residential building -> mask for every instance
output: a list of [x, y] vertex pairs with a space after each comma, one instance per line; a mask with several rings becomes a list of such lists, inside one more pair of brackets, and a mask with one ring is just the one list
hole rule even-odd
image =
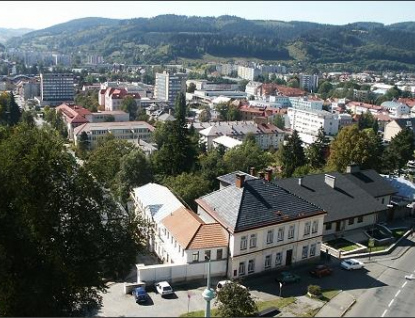
[[367, 112], [368, 111], [372, 113], [373, 115], [384, 114], [388, 114], [388, 112], [384, 107], [377, 105], [367, 103], [351, 101], [344, 105], [346, 109], [351, 111], [354, 114], [360, 115]]
[[186, 79], [185, 74], [171, 74], [165, 70], [163, 73], [156, 73], [154, 92], [154, 98], [162, 100], [168, 103], [170, 107], [174, 107], [176, 98], [181, 92], [185, 94], [186, 90]]
[[219, 223], [227, 231], [229, 239], [229, 253], [227, 269], [227, 276], [232, 279], [239, 278], [269, 270], [281, 268], [317, 259], [320, 255], [320, 245], [322, 241], [322, 231], [324, 219], [326, 212], [314, 205], [290, 193], [268, 180], [256, 179], [245, 180], [245, 174], [235, 174], [235, 183], [208, 194], [196, 200], [198, 207], [197, 213], [204, 222], [208, 224]]
[[246, 86], [245, 91], [248, 97], [249, 96], [261, 96], [262, 94], [262, 87], [263, 83], [259, 82], [250, 81]]
[[310, 110], [292, 108], [288, 108], [286, 120], [286, 125], [292, 130], [297, 130], [301, 139], [306, 143], [309, 144], [313, 143], [317, 137], [319, 130], [322, 126], [327, 136], [335, 136], [338, 132], [339, 124], [339, 120], [338, 116], [327, 111], [322, 110], [308, 109]]
[[[99, 100], [100, 106], [104, 106], [106, 111], [116, 111], [121, 110], [122, 103], [124, 99], [128, 96], [132, 97], [136, 102], [138, 107], [141, 107], [141, 96], [137, 93], [130, 93], [124, 88], [117, 88], [109, 87], [105, 90], [101, 89], [99, 93]], [[104, 99], [104, 105], [101, 104]]]
[[109, 121], [118, 122], [124, 122], [129, 121], [129, 114], [123, 111], [117, 110], [119, 111], [100, 111], [91, 113], [86, 115], [85, 117], [89, 122], [94, 123], [105, 122]]
[[64, 122], [67, 127], [68, 135], [68, 139], [72, 140], [74, 137], [74, 129], [80, 125], [90, 122], [86, 118], [86, 116], [92, 114], [89, 110], [81, 106], [73, 104], [64, 103], [56, 107], [56, 113], [60, 114]]
[[322, 110], [323, 105], [324, 101], [321, 99], [316, 97], [310, 96], [306, 96], [308, 97], [289, 97], [290, 102], [292, 108], [308, 110]]
[[65, 102], [73, 102], [74, 98], [74, 82], [72, 73], [40, 73], [41, 82], [40, 86], [41, 94], [41, 100], [42, 106], [46, 105], [55, 106], [59, 105]]
[[220, 122], [214, 123], [208, 127], [199, 131], [200, 139], [200, 143], [206, 143], [207, 150], [213, 148], [213, 140], [220, 136], [229, 136], [241, 141], [243, 141], [248, 133], [252, 133], [254, 136], [257, 143], [261, 149], [265, 150], [271, 147], [277, 150], [283, 142], [285, 132], [274, 125], [265, 123], [257, 124], [252, 121], [232, 121], [230, 122]]
[[346, 231], [367, 226], [372, 225], [380, 221], [386, 220], [389, 201], [394, 189], [389, 186], [375, 171], [356, 171], [349, 168], [348, 173], [331, 172], [327, 174], [319, 174], [309, 175], [298, 178], [279, 179], [275, 181], [276, 184], [297, 196], [323, 209], [327, 214], [324, 219], [324, 236], [334, 234], [339, 235]]
[[299, 84], [300, 88], [305, 90], [308, 91], [313, 91], [313, 92], [317, 91], [318, 87], [318, 82], [319, 78], [318, 75], [312, 75], [300, 74], [299, 77]]
[[238, 77], [251, 81], [253, 81], [257, 76], [261, 74], [261, 71], [257, 68], [252, 67], [238, 66]]
[[236, 139], [228, 136], [221, 136], [214, 139], [213, 140], [213, 148], [216, 148], [220, 146], [218, 145], [222, 145], [225, 149], [225, 151], [233, 148], [242, 144], [242, 141]]
[[386, 101], [381, 104], [383, 108], [388, 110], [390, 114], [391, 117], [399, 118], [405, 116], [409, 116], [411, 110], [406, 104], [394, 101]]
[[99, 141], [103, 139], [108, 134], [112, 134], [117, 139], [121, 139], [126, 140], [135, 144], [141, 139], [150, 143], [152, 134], [155, 128], [149, 124], [143, 121], [129, 121], [127, 122], [112, 122], [90, 123], [86, 123], [79, 126], [74, 129], [74, 136], [75, 146], [78, 143], [82, 133], [85, 132], [88, 138], [89, 145], [90, 149], [94, 149]]
[[415, 118], [401, 118], [393, 120], [385, 125], [384, 132], [383, 140], [390, 142], [393, 137], [394, 137], [400, 132], [404, 129], [407, 128], [411, 129], [414, 134], [415, 134]]
[[346, 113], [342, 113], [344, 114], [338, 114], [339, 121], [338, 128], [339, 126], [339, 130], [343, 127], [349, 126], [353, 124], [353, 119], [351, 115]]

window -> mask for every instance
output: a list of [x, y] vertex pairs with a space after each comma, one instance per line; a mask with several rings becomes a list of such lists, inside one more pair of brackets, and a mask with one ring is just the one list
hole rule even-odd
[[310, 230], [311, 222], [306, 222], [305, 225], [304, 232], [304, 236], [307, 235], [311, 234], [310, 233]]
[[308, 257], [308, 246], [303, 246], [302, 253], [302, 258], [304, 259]]
[[246, 236], [242, 236], [241, 238], [240, 249], [242, 250], [246, 250], [247, 248], [247, 238]]
[[288, 235], [288, 239], [290, 239], [294, 238], [294, 235], [295, 225], [291, 225], [289, 228]]
[[211, 255], [211, 250], [206, 250], [204, 254], [204, 260], [206, 261], [210, 259]]
[[363, 216], [359, 216], [357, 220], [357, 223], [362, 223], [363, 221]]
[[181, 251], [181, 246], [179, 244], [178, 248], [179, 254]]
[[284, 228], [282, 227], [283, 228], [279, 228], [278, 231], [278, 241], [283, 241], [284, 239]]
[[282, 262], [282, 254], [283, 253], [279, 252], [277, 254], [276, 252], [276, 256], [275, 265], [277, 266], [281, 266]]
[[245, 264], [246, 263], [242, 262], [240, 263], [239, 264], [239, 275], [241, 276], [245, 275]]
[[192, 254], [192, 261], [194, 262], [198, 262], [199, 260], [199, 252], [196, 252]]
[[271, 255], [267, 255], [265, 258], [265, 263], [264, 267], [266, 268], [270, 268], [271, 264]]
[[250, 239], [250, 248], [252, 248], [256, 247], [256, 243], [257, 239], [256, 234], [251, 234]]
[[255, 265], [254, 260], [249, 260], [248, 265], [248, 273], [253, 273], [255, 269]]
[[171, 238], [170, 237], [170, 235], [168, 231], [167, 233], [167, 239]]
[[183, 248], [182, 253], [182, 257], [184, 257], [184, 252], [185, 252]]
[[223, 258], [223, 250], [221, 249], [217, 249], [217, 255], [216, 259], [219, 260]]
[[316, 244], [311, 244], [310, 247], [310, 257], [315, 256], [316, 254]]
[[331, 230], [332, 226], [332, 224], [333, 223], [330, 222], [326, 223], [326, 228], [325, 226], [326, 230]]
[[312, 232], [313, 234], [318, 232], [318, 221], [313, 221], [312, 230]]
[[382, 197], [382, 202], [380, 203], [384, 204], [385, 199], [383, 198]]
[[269, 244], [273, 243], [273, 238], [274, 232], [273, 230], [269, 230], [267, 233], [267, 244]]
[[354, 223], [354, 218], [349, 218], [348, 220], [348, 224], [351, 225], [355, 224]]

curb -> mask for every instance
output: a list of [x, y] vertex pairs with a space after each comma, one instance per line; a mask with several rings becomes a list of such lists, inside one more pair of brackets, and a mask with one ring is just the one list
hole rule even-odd
[[343, 317], [350, 308], [356, 303], [356, 299], [353, 299], [352, 303], [344, 310], [340, 316], [341, 317]]

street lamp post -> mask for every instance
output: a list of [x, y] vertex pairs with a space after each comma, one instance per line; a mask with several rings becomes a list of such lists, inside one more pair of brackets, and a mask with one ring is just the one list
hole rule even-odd
[[[215, 297], [215, 294], [213, 290], [210, 286], [211, 274], [211, 261], [209, 256], [208, 261], [208, 265], [207, 284], [207, 288], [203, 291], [202, 295], [206, 302], [205, 318], [206, 317], [210, 317], [210, 304], [211, 300]], [[207, 258], [206, 256], [205, 259]]]

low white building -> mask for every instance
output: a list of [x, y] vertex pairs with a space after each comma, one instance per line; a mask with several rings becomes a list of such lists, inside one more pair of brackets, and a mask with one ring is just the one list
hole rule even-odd
[[410, 114], [411, 110], [406, 104], [393, 101], [386, 101], [381, 104], [383, 108], [388, 110], [390, 114], [391, 117], [398, 118], [411, 115]]
[[79, 126], [74, 129], [74, 139], [75, 145], [77, 145], [83, 132], [85, 132], [88, 138], [89, 148], [94, 150], [99, 140], [103, 139], [108, 134], [112, 134], [117, 139], [123, 139], [137, 144], [140, 139], [150, 143], [152, 134], [155, 128], [146, 122], [142, 121], [130, 121], [128, 122], [112, 122], [90, 123], [86, 123]]
[[263, 83], [259, 82], [250, 81], [246, 86], [245, 91], [248, 96], [261, 96], [262, 94], [262, 89], [261, 91], [262, 84]]
[[323, 105], [324, 101], [318, 98], [308, 97], [290, 97], [289, 99], [291, 104], [291, 108], [311, 110], [309, 109], [316, 110], [322, 110]]
[[220, 137], [213, 139], [213, 147], [216, 148], [220, 145], [224, 146], [226, 150], [229, 149], [231, 149], [242, 144], [242, 141], [236, 139], [228, 136], [220, 136]]

